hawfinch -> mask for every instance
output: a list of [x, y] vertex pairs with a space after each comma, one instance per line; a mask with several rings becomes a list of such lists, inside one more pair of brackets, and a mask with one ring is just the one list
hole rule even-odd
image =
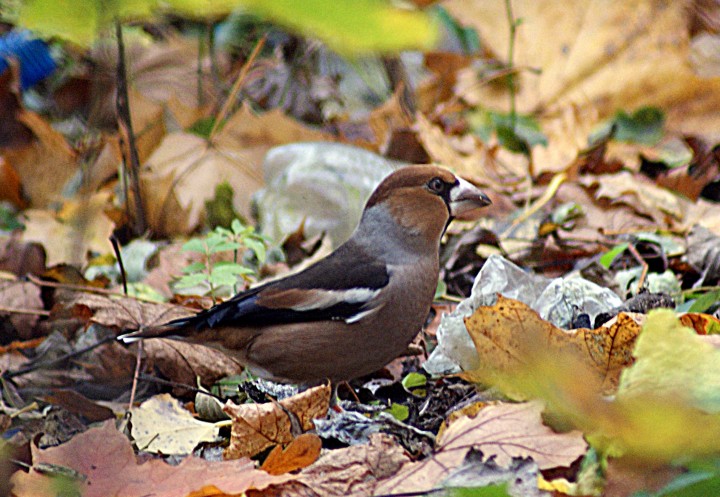
[[299, 273], [252, 288], [192, 317], [171, 321], [161, 326], [145, 329], [119, 337], [125, 342], [154, 337], [179, 339], [217, 348], [242, 362], [256, 375], [276, 381], [307, 384], [326, 380], [337, 381], [347, 380], [374, 372], [400, 355], [420, 330], [428, 315], [438, 280], [439, 268], [439, 247], [442, 235], [453, 217], [490, 204], [490, 199], [477, 188], [443, 168], [428, 165], [404, 167], [387, 176], [369, 198], [358, 226], [350, 239], [328, 256]]

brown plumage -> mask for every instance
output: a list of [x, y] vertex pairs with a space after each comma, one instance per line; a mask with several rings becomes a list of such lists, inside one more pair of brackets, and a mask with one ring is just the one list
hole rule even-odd
[[379, 369], [403, 352], [421, 328], [429, 312], [439, 273], [438, 252], [442, 235], [452, 217], [490, 204], [490, 199], [474, 186], [439, 166], [406, 166], [384, 179], [368, 200], [359, 225], [351, 238], [327, 257], [299, 273], [253, 288], [193, 317], [177, 320], [155, 328], [142, 330], [120, 337], [125, 341], [164, 336], [215, 347], [238, 359], [258, 375], [279, 381], [310, 383], [325, 380], [345, 380], [364, 375]]

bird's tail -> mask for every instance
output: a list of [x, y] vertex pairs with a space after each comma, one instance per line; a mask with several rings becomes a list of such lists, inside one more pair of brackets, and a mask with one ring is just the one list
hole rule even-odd
[[132, 343], [149, 338], [164, 338], [179, 337], [183, 335], [185, 331], [194, 324], [194, 316], [174, 320], [159, 326], [153, 326], [147, 327], [117, 336], [117, 340], [126, 344]]

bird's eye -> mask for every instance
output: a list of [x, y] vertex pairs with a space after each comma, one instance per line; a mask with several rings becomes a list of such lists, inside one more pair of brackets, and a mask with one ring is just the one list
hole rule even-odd
[[442, 193], [445, 189], [445, 183], [441, 178], [437, 177], [435, 177], [428, 182], [428, 188], [433, 192], [438, 194]]

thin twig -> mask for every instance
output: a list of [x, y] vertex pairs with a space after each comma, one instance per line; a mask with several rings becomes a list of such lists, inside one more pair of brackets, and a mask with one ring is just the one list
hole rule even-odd
[[90, 286], [66, 283], [61, 283], [42, 280], [33, 275], [29, 274], [25, 277], [32, 283], [38, 286], [43, 287], [55, 288], [72, 290], [103, 295], [119, 297], [125, 297], [144, 302], [154, 303], [157, 304], [158, 302], [150, 298], [134, 295], [126, 295], [120, 292]]
[[134, 373], [128, 408], [128, 410], [131, 410], [133, 406], [136, 394], [141, 365], [142, 361], [142, 357], [144, 350], [143, 344], [143, 340], [140, 340], [138, 344], [136, 356], [136, 363]]
[[258, 42], [242, 68], [238, 77], [232, 87], [229, 95], [215, 121], [209, 136], [210, 142], [225, 120], [231, 108], [235, 101], [237, 94], [240, 90], [255, 59], [260, 52], [264, 45], [266, 40], [266, 36], [263, 36]]
[[[135, 137], [132, 125], [127, 84], [127, 74], [125, 62], [125, 51], [120, 20], [116, 19], [115, 23], [118, 52], [116, 108], [119, 126], [126, 140], [129, 157], [129, 164], [126, 164], [125, 171], [129, 171], [129, 181], [134, 204], [133, 221], [134, 234], [139, 235], [144, 234], [147, 228], [144, 207], [140, 189], [139, 174], [140, 164]], [[125, 153], [122, 160], [126, 161]], [[126, 202], [130, 201], [126, 197]]]
[[50, 312], [45, 310], [39, 309], [14, 308], [11, 308], [0, 306], [0, 314], [9, 314], [32, 315], [44, 316], [46, 317], [50, 316]]
[[122, 285], [123, 285], [123, 292], [126, 297], [128, 293], [127, 286], [127, 282], [126, 273], [123, 262], [121, 254], [120, 247], [117, 237], [113, 234], [110, 236], [110, 240], [120, 269]]
[[23, 368], [14, 371], [8, 370], [2, 373], [2, 378], [6, 379], [10, 379], [15, 377], [24, 375], [39, 369], [48, 368], [62, 363], [74, 357], [81, 355], [107, 343], [115, 342], [116, 338], [115, 336], [109, 336], [91, 345], [64, 355], [53, 360], [45, 362], [39, 362]]
[[646, 279], [649, 267], [647, 263], [642, 257], [635, 246], [631, 243], [629, 243], [627, 248], [628, 250], [642, 267], [642, 271], [637, 285], [636, 294], [639, 294], [643, 287]]
[[505, 231], [506, 232], [526, 220], [536, 212], [544, 205], [551, 200], [556, 193], [558, 189], [567, 179], [567, 173], [562, 172], [555, 175], [542, 195], [517, 218], [512, 223]]

